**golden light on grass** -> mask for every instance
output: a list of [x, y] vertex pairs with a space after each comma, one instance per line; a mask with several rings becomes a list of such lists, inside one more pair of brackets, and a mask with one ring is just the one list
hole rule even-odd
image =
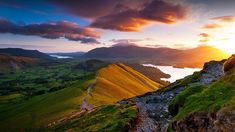
[[156, 90], [162, 87], [161, 85], [149, 79], [145, 76], [129, 67], [125, 65], [120, 63], [121, 64], [112, 64], [100, 70], [94, 86], [92, 89], [92, 97], [87, 97], [88, 101], [97, 105], [106, 104], [110, 104], [122, 99], [127, 98], [133, 97], [139, 95]]

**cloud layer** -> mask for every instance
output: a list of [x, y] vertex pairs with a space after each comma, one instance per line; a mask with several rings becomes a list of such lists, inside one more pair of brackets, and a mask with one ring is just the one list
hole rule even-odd
[[90, 26], [98, 28], [109, 29], [123, 31], [138, 31], [144, 26], [150, 23], [155, 22], [163, 23], [168, 24], [176, 23], [176, 22], [185, 18], [187, 13], [187, 7], [183, 6], [182, 4], [170, 2], [169, 0], [134, 0], [136, 1], [130, 0], [98, 0], [94, 2], [94, 0], [78, 0], [80, 1], [68, 0], [65, 1], [61, 0], [48, 0], [60, 6], [68, 12], [81, 17], [87, 18], [92, 20]]
[[92, 44], [96, 44], [100, 43], [96, 40], [100, 35], [100, 33], [96, 31], [93, 30], [93, 29], [81, 27], [75, 23], [70, 22], [66, 21], [51, 22], [38, 24], [29, 24], [27, 25], [15, 24], [5, 19], [0, 18], [0, 33], [9, 33], [23, 35], [28, 35], [39, 36], [43, 38], [52, 39], [65, 38], [72, 41], [79, 41], [79, 42], [88, 44], [88, 43]]

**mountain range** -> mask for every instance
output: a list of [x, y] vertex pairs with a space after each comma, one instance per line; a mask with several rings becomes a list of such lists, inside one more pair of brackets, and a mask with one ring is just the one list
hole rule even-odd
[[[160, 65], [171, 65], [177, 67], [202, 67], [205, 62], [212, 60], [219, 60], [224, 59], [230, 57], [228, 56], [230, 55], [225, 52], [214, 47], [208, 46], [200, 46], [195, 48], [183, 50], [178, 49], [166, 48], [155, 48], [141, 47], [133, 45], [128, 45], [124, 46], [119, 46], [107, 47], [97, 48], [90, 51], [89, 51], [82, 56], [84, 58], [91, 58], [102, 59], [111, 60], [126, 61], [124, 60], [132, 61], [140, 63], [150, 63]], [[189, 60], [194, 60], [192, 61], [187, 61]]]

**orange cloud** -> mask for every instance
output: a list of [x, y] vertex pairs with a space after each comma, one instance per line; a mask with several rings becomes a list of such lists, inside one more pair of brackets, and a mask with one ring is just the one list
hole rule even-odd
[[202, 26], [202, 28], [207, 29], [213, 29], [223, 27], [221, 25], [214, 23], [210, 23], [212, 24], [206, 24]]
[[207, 38], [208, 37], [210, 37], [210, 35], [206, 33], [203, 33], [199, 34], [199, 36]]
[[221, 22], [235, 22], [235, 16], [220, 16], [222, 17], [217, 17], [211, 19], [214, 20]]

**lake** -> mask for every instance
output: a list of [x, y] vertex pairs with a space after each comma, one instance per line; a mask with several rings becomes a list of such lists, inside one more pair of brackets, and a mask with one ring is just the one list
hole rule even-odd
[[60, 59], [66, 59], [71, 58], [73, 57], [67, 56], [55, 55], [51, 55], [49, 56], [54, 57]]
[[157, 68], [161, 70], [163, 72], [172, 76], [169, 78], [161, 78], [161, 80], [163, 80], [171, 82], [171, 83], [177, 81], [175, 80], [181, 79], [187, 76], [192, 74], [196, 71], [200, 71], [202, 69], [200, 68], [176, 68], [172, 66], [161, 66], [150, 64], [141, 64], [144, 66]]

